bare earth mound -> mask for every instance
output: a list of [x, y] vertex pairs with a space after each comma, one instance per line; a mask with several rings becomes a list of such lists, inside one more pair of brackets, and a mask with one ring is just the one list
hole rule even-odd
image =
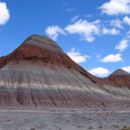
[[103, 79], [98, 78], [92, 75], [86, 71], [69, 58], [57, 44], [52, 40], [46, 37], [41, 36], [37, 35], [33, 35], [23, 42], [20, 47], [10, 54], [4, 57], [0, 57], [0, 107], [3, 108], [35, 109], [49, 108], [84, 108], [89, 110], [110, 109], [130, 109], [130, 75], [125, 73], [117, 73], [112, 75], [107, 78]]

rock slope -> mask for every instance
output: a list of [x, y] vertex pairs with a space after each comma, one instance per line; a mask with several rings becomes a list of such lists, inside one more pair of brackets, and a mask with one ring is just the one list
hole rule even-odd
[[[130, 84], [130, 79], [129, 75], [124, 75], [124, 73], [120, 75], [112, 75], [105, 79], [101, 79], [94, 76], [89, 73], [69, 58], [57, 44], [52, 40], [46, 37], [38, 35], [32, 35], [21, 44], [15, 51], [8, 55], [0, 58], [0, 107], [3, 108], [49, 108], [47, 107], [56, 108], [54, 107], [63, 108], [81, 108], [96, 109], [123, 108], [129, 108], [130, 100], [130, 90], [129, 92]], [[121, 80], [119, 82], [120, 76]]]
[[116, 86], [122, 88], [126, 88], [130, 89], [130, 74], [127, 72], [123, 70], [119, 69], [117, 70], [110, 75], [107, 79], [110, 85], [111, 83], [112, 86]]

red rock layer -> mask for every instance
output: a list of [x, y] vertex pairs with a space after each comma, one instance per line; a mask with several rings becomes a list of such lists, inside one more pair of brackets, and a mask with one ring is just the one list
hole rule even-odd
[[[35, 63], [40, 61], [40, 62], [52, 64], [60, 66], [59, 65], [66, 67], [70, 69], [73, 69], [79, 72], [88, 78], [89, 78], [94, 82], [100, 82], [100, 79], [92, 75], [85, 70], [77, 64], [72, 60], [63, 52], [57, 50], [55, 49], [59, 47], [51, 43], [52, 48], [57, 51], [52, 51], [46, 48], [40, 46], [36, 44], [31, 44], [32, 40], [31, 42], [32, 39], [37, 42], [41, 42], [33, 37], [39, 37], [34, 35], [34, 36], [29, 37], [23, 44], [12, 53], [9, 55], [0, 59], [0, 68], [7, 64], [8, 62], [13, 61], [25, 60], [29, 61], [33, 61]], [[49, 40], [51, 39], [47, 39], [45, 40]], [[59, 48], [60, 50], [60, 47]]]
[[116, 76], [111, 76], [105, 79], [104, 78], [104, 83], [107, 84], [111, 85], [112, 86], [123, 88], [126, 87], [126, 88], [130, 88], [130, 76], [118, 75], [114, 75]]
[[[121, 87], [126, 87], [130, 88], [130, 77], [128, 74], [127, 76], [123, 75], [117, 75], [113, 74], [107, 78], [102, 79], [94, 76], [89, 73], [73, 61], [68, 57], [56, 43], [52, 40], [46, 37], [41, 36], [37, 35], [33, 35], [31, 36], [23, 42], [23, 44], [12, 53], [10, 55], [3, 57], [0, 58], [0, 68], [7, 64], [11, 61], [19, 61], [23, 60], [31, 61], [35, 63], [39, 62], [40, 60], [40, 63], [47, 63], [60, 66], [60, 65], [70, 69], [73, 69], [79, 72], [83, 75], [90, 79], [91, 79], [92, 82], [97, 83], [101, 86], [103, 86], [103, 84], [107, 84], [112, 86]], [[50, 48], [46, 47], [46, 46], [47, 43]], [[116, 73], [120, 73], [119, 71], [117, 72], [116, 70]], [[45, 45], [41, 45], [44, 43]], [[52, 50], [50, 49], [51, 47], [52, 49]], [[123, 73], [125, 73], [124, 71]]]
[[[9, 106], [21, 106], [25, 107], [30, 106], [38, 107], [36, 106], [48, 107], [46, 106], [53, 107], [86, 107], [101, 108], [106, 106], [108, 107], [116, 105], [124, 104], [129, 107], [130, 98], [129, 93], [130, 83], [130, 79], [129, 75], [112, 75], [109, 77], [104, 79], [98, 78], [92, 75], [85, 70], [69, 58], [55, 42], [48, 38], [34, 35], [25, 40], [23, 44], [12, 53], [7, 56], [0, 58], [0, 106], [4, 107]], [[119, 87], [125, 87], [120, 90]], [[124, 95], [127, 94], [127, 96]]]

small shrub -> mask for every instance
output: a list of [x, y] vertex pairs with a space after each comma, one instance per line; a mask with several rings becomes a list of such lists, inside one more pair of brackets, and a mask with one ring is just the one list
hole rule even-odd
[[90, 130], [94, 128], [91, 126], [87, 128], [90, 129]]
[[118, 125], [113, 125], [114, 128], [118, 128]]
[[35, 128], [31, 128], [30, 130], [37, 130]]
[[99, 129], [102, 129], [102, 126], [99, 126]]

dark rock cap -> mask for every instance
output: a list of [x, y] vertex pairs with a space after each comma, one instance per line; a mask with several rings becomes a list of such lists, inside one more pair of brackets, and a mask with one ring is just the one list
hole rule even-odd
[[119, 76], [117, 75], [122, 76], [129, 76], [130, 74], [122, 69], [119, 69], [115, 71], [109, 76]]

